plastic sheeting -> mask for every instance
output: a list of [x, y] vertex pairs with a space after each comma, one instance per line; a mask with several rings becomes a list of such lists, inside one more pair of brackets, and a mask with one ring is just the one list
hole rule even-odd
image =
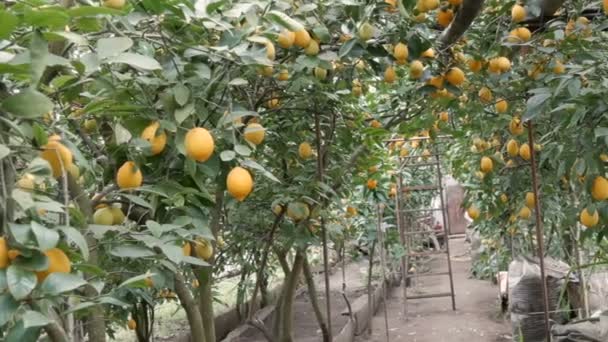
[[598, 317], [562, 325], [557, 324], [552, 327], [551, 332], [554, 342], [604, 342], [608, 341], [608, 312], [604, 312], [604, 314]]
[[[537, 261], [531, 258], [520, 257], [509, 264], [509, 308], [513, 330], [513, 341], [538, 342], [546, 342], [546, 337], [544, 318], [544, 303], [541, 284], [540, 268]], [[545, 262], [545, 271], [549, 302], [549, 311], [556, 311], [565, 277], [569, 271], [569, 265], [546, 257]], [[560, 315], [556, 313], [551, 313], [551, 318], [556, 321]]]

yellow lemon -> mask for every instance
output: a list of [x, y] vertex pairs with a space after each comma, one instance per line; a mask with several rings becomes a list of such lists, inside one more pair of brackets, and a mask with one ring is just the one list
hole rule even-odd
[[366, 184], [368, 189], [371, 190], [373, 190], [377, 188], [377, 181], [373, 179], [368, 179]]
[[110, 208], [109, 207], [105, 207], [96, 210], [93, 216], [93, 220], [94, 224], [101, 225], [112, 225], [114, 221], [114, 217]]
[[278, 35], [277, 42], [280, 47], [287, 49], [291, 47], [294, 43], [295, 42], [296, 34], [293, 32], [288, 30], [284, 30]]
[[153, 122], [143, 130], [141, 134], [141, 138], [150, 142], [152, 155], [156, 155], [161, 153], [164, 149], [167, 141], [167, 136], [164, 131], [158, 132], [160, 126], [159, 122]]
[[399, 42], [397, 45], [396, 43], [393, 53], [394, 58], [397, 60], [407, 60], [409, 53], [408, 47], [406, 44]]
[[103, 2], [103, 6], [106, 7], [116, 9], [121, 9], [125, 6], [126, 2], [126, 0], [106, 0]]
[[315, 56], [319, 53], [319, 49], [320, 51], [319, 45], [316, 40], [311, 39], [308, 45], [305, 49], [304, 51], [306, 55], [311, 56]]
[[360, 38], [364, 41], [366, 41], [372, 38], [374, 34], [375, 29], [370, 23], [366, 22], [359, 27], [358, 34]]
[[464, 73], [461, 69], [457, 67], [452, 67], [447, 73], [445, 79], [451, 84], [455, 86], [459, 86], [460, 85], [465, 81], [465, 77]]
[[6, 240], [4, 237], [0, 237], [0, 269], [4, 269], [8, 267], [9, 264], [8, 247]]
[[141, 170], [137, 167], [133, 161], [127, 161], [120, 167], [116, 175], [116, 182], [119, 188], [122, 189], [136, 188], [142, 185], [143, 180], [143, 176]]
[[608, 180], [602, 176], [597, 176], [593, 181], [591, 192], [592, 196], [595, 200], [602, 201], [608, 199]]
[[495, 105], [495, 108], [498, 113], [505, 113], [508, 109], [508, 104], [506, 100], [502, 99], [498, 99]]
[[390, 84], [395, 82], [396, 78], [396, 73], [393, 67], [389, 66], [388, 66], [385, 71], [384, 76], [384, 80], [385, 82]]
[[410, 76], [415, 79], [419, 79], [422, 75], [424, 71], [424, 66], [422, 62], [418, 60], [415, 60], [410, 63], [409, 68], [410, 72]]
[[300, 144], [298, 148], [298, 154], [301, 159], [308, 159], [312, 156], [313, 152], [311, 145], [307, 142], [304, 142]]
[[531, 153], [529, 145], [526, 143], [525, 143], [520, 146], [519, 154], [522, 159], [526, 160], [530, 160], [531, 156]]
[[302, 48], [306, 48], [309, 44], [311, 40], [311, 39], [310, 35], [306, 29], [302, 29], [297, 31], [294, 33], [294, 41], [293, 43], [297, 46]]
[[522, 219], [529, 219], [531, 215], [531, 210], [527, 207], [525, 206], [521, 208], [519, 212], [519, 217]]
[[514, 135], [521, 135], [524, 131], [524, 127], [522, 122], [520, 118], [518, 117], [513, 117], [509, 125], [509, 131]]
[[533, 208], [535, 207], [535, 198], [534, 193], [530, 192], [527, 192], [525, 198], [525, 202], [527, 207], [532, 209]]
[[518, 4], [517, 4], [512, 7], [511, 12], [511, 16], [512, 20], [514, 23], [518, 23], [526, 19], [526, 11], [524, 7]]
[[488, 173], [492, 171], [493, 169], [493, 162], [491, 158], [485, 156], [481, 158], [480, 166], [480, 170], [485, 173]]
[[199, 162], [203, 162], [209, 159], [213, 153], [214, 149], [214, 141], [212, 136], [209, 131], [204, 128], [198, 127], [189, 130], [185, 137], [184, 146], [186, 151], [186, 155], [190, 158], [195, 160]]
[[300, 202], [293, 202], [288, 205], [286, 215], [293, 220], [293, 221], [298, 222], [305, 219], [309, 217], [310, 213], [310, 209], [306, 203]]
[[57, 248], [53, 248], [44, 252], [48, 260], [48, 267], [46, 270], [38, 272], [36, 274], [39, 282], [42, 282], [49, 275], [53, 273], [71, 273], [71, 262], [68, 257], [61, 249]]
[[585, 227], [589, 228], [593, 227], [597, 225], [599, 221], [599, 214], [597, 210], [595, 210], [592, 215], [586, 208], [581, 211], [580, 216], [580, 221]]
[[265, 137], [265, 130], [263, 126], [257, 123], [250, 123], [252, 124], [248, 124], [244, 131], [244, 138], [249, 142], [255, 145], [258, 145], [262, 143]]
[[491, 99], [493, 98], [492, 93], [490, 89], [484, 86], [479, 90], [478, 95], [480, 99], [483, 103], [488, 103], [493, 100]]
[[241, 167], [234, 167], [229, 173], [227, 177], [226, 183], [228, 192], [235, 198], [239, 201], [243, 201], [251, 192], [253, 188], [253, 180], [250, 173], [245, 169]]
[[467, 213], [470, 218], [474, 220], [475, 220], [479, 217], [480, 213], [479, 209], [472, 205], [467, 209]]
[[195, 242], [195, 246], [194, 249], [197, 257], [202, 259], [205, 260], [209, 260], [212, 258], [213, 254], [214, 251], [213, 246], [210, 242], [206, 240], [201, 238], [197, 238]]
[[469, 59], [468, 62], [468, 66], [471, 71], [475, 73], [480, 72], [483, 66], [483, 61], [474, 59]]
[[508, 154], [512, 157], [516, 157], [519, 153], [519, 144], [514, 139], [510, 139], [507, 144], [507, 150]]
[[52, 171], [53, 176], [57, 178], [63, 174], [63, 170], [68, 170], [73, 163], [73, 156], [70, 150], [66, 147], [58, 140], [49, 140], [47, 144], [42, 147], [42, 151], [39, 156], [50, 164]]
[[454, 17], [454, 12], [450, 9], [446, 9], [438, 12], [437, 17], [437, 22], [441, 27], [445, 28], [450, 25]]

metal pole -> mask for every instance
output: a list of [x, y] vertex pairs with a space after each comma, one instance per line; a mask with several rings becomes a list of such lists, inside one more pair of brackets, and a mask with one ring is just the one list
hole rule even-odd
[[407, 243], [403, 219], [401, 206], [402, 192], [402, 174], [401, 161], [399, 161], [398, 176], [397, 183], [396, 206], [396, 213], [397, 223], [399, 231], [400, 242], [402, 246], [405, 250], [405, 252], [401, 259], [402, 277], [403, 305], [403, 318], [407, 321], [407, 291], [408, 269], [408, 262], [407, 253], [409, 253], [409, 249], [407, 249]]
[[537, 252], [539, 259], [539, 263], [541, 275], [541, 287], [543, 296], [544, 304], [543, 312], [544, 316], [546, 339], [549, 342], [551, 341], [549, 315], [549, 303], [547, 287], [545, 275], [544, 256], [544, 238], [541, 214], [539, 191], [538, 190], [538, 179], [536, 169], [536, 162], [534, 146], [534, 127], [532, 121], [528, 121], [528, 143], [530, 147], [531, 155], [531, 171], [532, 175], [533, 191], [535, 198], [535, 214], [536, 226], [537, 248]]

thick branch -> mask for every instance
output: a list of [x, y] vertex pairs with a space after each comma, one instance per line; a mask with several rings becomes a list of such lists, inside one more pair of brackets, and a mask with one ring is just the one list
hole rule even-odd
[[[315, 316], [322, 332], [323, 340], [325, 342], [331, 341], [330, 336], [326, 321], [320, 308], [317, 296], [317, 293], [315, 285], [314, 280], [310, 267], [307, 256], [305, 255], [303, 265], [303, 271], [307, 285], [309, 295]], [[327, 297], [326, 300], [330, 300]]]
[[176, 273], [174, 278], [175, 290], [180, 302], [186, 313], [191, 332], [191, 342], [206, 342], [202, 318], [197, 303], [186, 286], [182, 274]]
[[443, 31], [438, 40], [438, 50], [444, 50], [453, 44], [465, 33], [479, 13], [484, 3], [484, 0], [464, 0], [451, 24]]
[[52, 342], [69, 342], [68, 336], [67, 335], [63, 328], [55, 321], [53, 321], [45, 326], [44, 329]]

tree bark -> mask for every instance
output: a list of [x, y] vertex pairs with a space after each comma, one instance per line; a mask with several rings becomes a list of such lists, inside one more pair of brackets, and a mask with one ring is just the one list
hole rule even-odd
[[186, 287], [183, 276], [176, 272], [174, 281], [176, 293], [187, 315], [188, 322], [191, 330], [191, 342], [207, 342], [204, 330], [203, 320], [195, 299], [191, 296], [190, 290]]
[[62, 327], [55, 321], [54, 321], [44, 326], [44, 329], [48, 336], [52, 342], [70, 342], [66, 333]]
[[298, 281], [302, 270], [304, 259], [304, 251], [298, 250], [296, 254], [291, 272], [284, 285], [282, 304], [278, 313], [281, 321], [278, 342], [293, 342], [293, 304]]
[[[105, 320], [103, 307], [99, 305], [95, 305], [90, 308], [90, 315], [87, 320], [85, 325], [89, 338], [89, 342], [106, 342], [106, 337]], [[68, 187], [71, 198], [77, 203], [80, 210], [84, 216], [91, 220], [93, 215], [93, 211], [89, 197], [84, 193], [74, 177], [69, 173], [67, 173]], [[97, 240], [90, 234], [86, 232], [86, 226], [82, 228], [89, 250], [89, 258], [88, 263], [92, 265], [98, 266], [99, 262]], [[98, 294], [94, 287], [87, 285], [84, 290], [86, 298], [96, 298]]]
[[[323, 340], [325, 342], [330, 342], [330, 336], [327, 324], [322, 312], [318, 301], [316, 288], [315, 285], [314, 280], [307, 257], [305, 255], [303, 263], [303, 271], [307, 285], [309, 296], [317, 321], [322, 332]], [[330, 300], [330, 298], [326, 298], [326, 300]]]
[[439, 50], [444, 50], [449, 47], [457, 41], [458, 41], [470, 26], [479, 13], [484, 4], [484, 0], [464, 0], [450, 25], [443, 31], [438, 40], [438, 46]]

